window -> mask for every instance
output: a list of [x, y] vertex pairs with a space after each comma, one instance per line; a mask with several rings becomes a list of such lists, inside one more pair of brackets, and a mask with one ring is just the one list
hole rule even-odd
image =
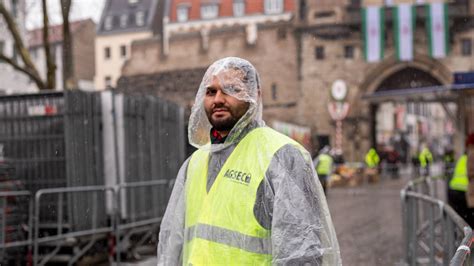
[[127, 14], [122, 14], [120, 17], [120, 26], [121, 28], [125, 28], [127, 26], [128, 16]]
[[394, 6], [394, 0], [384, 0], [386, 6]]
[[105, 59], [110, 59], [111, 57], [111, 51], [110, 47], [105, 47], [104, 51]]
[[264, 5], [265, 13], [268, 14], [276, 14], [283, 13], [283, 0], [265, 0]]
[[112, 81], [110, 76], [106, 76], [105, 79], [105, 86], [106, 88], [110, 88], [112, 85]]
[[145, 23], [145, 13], [142, 11], [140, 11], [136, 13], [135, 22], [136, 20], [136, 25], [139, 26], [143, 26]]
[[18, 54], [16, 46], [13, 44], [12, 48], [13, 54], [12, 58], [15, 63], [18, 63]]
[[18, 0], [11, 0], [11, 13], [13, 16], [14, 17], [18, 17]]
[[299, 5], [299, 14], [300, 20], [306, 20], [306, 15], [307, 9], [306, 0], [300, 0]]
[[279, 29], [278, 27], [277, 34], [277, 38], [281, 40], [282, 39], [286, 39], [287, 35], [287, 31], [285, 27], [280, 27]]
[[105, 19], [104, 26], [105, 30], [109, 30], [112, 29], [113, 16], [107, 16]]
[[120, 48], [120, 53], [122, 58], [125, 58], [127, 55], [127, 47], [124, 45], [123, 44]]
[[233, 15], [236, 17], [244, 16], [245, 14], [245, 4], [244, 0], [234, 0], [233, 5]]
[[37, 49], [34, 49], [30, 50], [30, 53], [33, 58], [36, 59], [38, 55], [38, 53]]
[[277, 86], [274, 82], [271, 87], [272, 99], [275, 100], [277, 99]]
[[322, 46], [318, 46], [316, 47], [315, 48], [315, 58], [318, 60], [323, 60], [325, 57], [324, 51], [324, 47]]
[[185, 6], [181, 5], [183, 6], [178, 6], [177, 11], [177, 18], [178, 22], [184, 22], [188, 20], [188, 6]]
[[344, 48], [344, 57], [349, 59], [354, 58], [354, 46], [352, 45], [345, 45]]
[[468, 56], [472, 55], [472, 40], [467, 38], [463, 39], [461, 39], [461, 54], [464, 56]]
[[201, 18], [204, 19], [208, 19], [217, 18], [219, 9], [217, 4], [206, 4], [201, 6]]

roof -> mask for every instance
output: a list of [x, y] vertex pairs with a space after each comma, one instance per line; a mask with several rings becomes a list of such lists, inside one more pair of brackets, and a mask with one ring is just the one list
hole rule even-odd
[[[157, 2], [166, 0], [137, 0], [133, 1], [129, 0], [106, 0], [102, 13], [100, 22], [97, 29], [97, 34], [107, 34], [125, 32], [130, 31], [151, 30], [153, 26], [154, 19], [157, 14], [159, 6]], [[137, 16], [143, 16], [143, 24], [139, 25], [137, 22]], [[121, 25], [122, 16], [126, 21], [125, 25]], [[106, 24], [110, 24], [110, 28], [106, 28]]]
[[[27, 35], [28, 41], [28, 47], [33, 47], [43, 45], [43, 27], [28, 31]], [[55, 25], [49, 26], [48, 39], [49, 44], [55, 43], [63, 42], [63, 29], [62, 24], [58, 24], [60, 25]], [[81, 28], [88, 23], [96, 24], [90, 19], [86, 19], [80, 20], [70, 22], [70, 28], [71, 34], [75, 33]]]
[[381, 91], [376, 91], [371, 94], [365, 95], [361, 98], [374, 102], [397, 101], [410, 101], [433, 102], [453, 102], [457, 100], [458, 96], [458, 92], [469, 90], [474, 90], [474, 83], [470, 84], [456, 84], [433, 86], [413, 88], [408, 88], [396, 89]]

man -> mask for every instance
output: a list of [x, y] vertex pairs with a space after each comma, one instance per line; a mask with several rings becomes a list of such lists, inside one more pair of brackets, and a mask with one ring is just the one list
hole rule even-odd
[[380, 158], [374, 148], [371, 148], [367, 153], [365, 157], [365, 160], [367, 167], [372, 169], [377, 168], [380, 161]]
[[431, 152], [427, 146], [428, 145], [424, 145], [418, 157], [420, 165], [420, 174], [423, 176], [429, 176], [430, 174], [429, 168], [430, 166], [433, 162], [433, 157]]
[[[467, 204], [466, 197], [466, 193], [468, 189], [469, 182], [468, 173], [468, 166], [467, 168], [468, 157], [465, 152], [458, 160], [454, 169], [453, 175], [449, 183], [448, 197], [448, 201], [450, 205], [471, 227], [474, 226], [474, 208], [469, 208]], [[466, 150], [469, 146], [474, 145], [474, 135], [470, 135], [466, 140], [466, 145], [465, 143]]]
[[329, 154], [330, 150], [330, 146], [325, 146], [319, 153], [318, 157], [316, 158], [315, 163], [316, 172], [319, 178], [319, 180], [322, 185], [325, 195], [327, 195], [327, 185], [328, 179], [330, 175], [332, 172], [333, 163], [333, 159]]
[[258, 73], [248, 61], [239, 58], [231, 57], [216, 61], [207, 70], [200, 85], [189, 121], [188, 135], [190, 143], [199, 149], [181, 166], [160, 230], [158, 249], [158, 265], [337, 265], [341, 264], [338, 244], [324, 194], [317, 180], [309, 154], [298, 144], [285, 136], [265, 126], [262, 116], [261, 88]]

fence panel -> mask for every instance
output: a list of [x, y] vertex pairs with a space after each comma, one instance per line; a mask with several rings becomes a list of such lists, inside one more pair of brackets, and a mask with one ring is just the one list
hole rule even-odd
[[[447, 265], [451, 261], [450, 266], [454, 261], [460, 265], [473, 265], [469, 255], [471, 250], [471, 242], [465, 239], [472, 240], [472, 233], [471, 229], [463, 219], [447, 204], [435, 197], [443, 193], [437, 193], [438, 187], [436, 184], [439, 180], [430, 178], [421, 178], [410, 182], [401, 192], [402, 206], [402, 215], [404, 228], [405, 250], [405, 261], [410, 265]], [[461, 241], [465, 241], [463, 243], [464, 252], [455, 251], [461, 245]]]
[[[66, 186], [65, 173], [65, 151], [63, 118], [64, 106], [63, 93], [40, 93], [36, 94], [5, 96], [0, 97], [0, 146], [2, 146], [4, 161], [14, 166], [17, 179], [24, 184], [25, 189], [33, 193], [43, 188], [60, 187]], [[51, 221], [45, 208], [42, 218], [46, 226]], [[58, 206], [52, 201], [47, 208], [53, 212], [58, 212]]]
[[[66, 168], [67, 169], [66, 182], [68, 187], [91, 186], [105, 185], [103, 170], [104, 169], [102, 151], [103, 149], [101, 107], [101, 101], [100, 94], [80, 91], [68, 91], [65, 95], [65, 100], [66, 110], [64, 122], [65, 129], [66, 157], [67, 161]], [[87, 228], [88, 224], [84, 221], [83, 216], [88, 210], [88, 206], [91, 206], [92, 199], [84, 194], [68, 194], [68, 215], [72, 226], [76, 229]], [[103, 214], [98, 221], [100, 225], [104, 225], [107, 221], [107, 217], [105, 209], [100, 209], [99, 213]], [[97, 198], [100, 202], [105, 201], [102, 194]]]

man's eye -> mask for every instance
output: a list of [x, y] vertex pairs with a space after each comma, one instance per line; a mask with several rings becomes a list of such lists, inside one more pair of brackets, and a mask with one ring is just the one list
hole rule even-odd
[[215, 90], [209, 89], [206, 91], [206, 95], [213, 95], [217, 92]]

